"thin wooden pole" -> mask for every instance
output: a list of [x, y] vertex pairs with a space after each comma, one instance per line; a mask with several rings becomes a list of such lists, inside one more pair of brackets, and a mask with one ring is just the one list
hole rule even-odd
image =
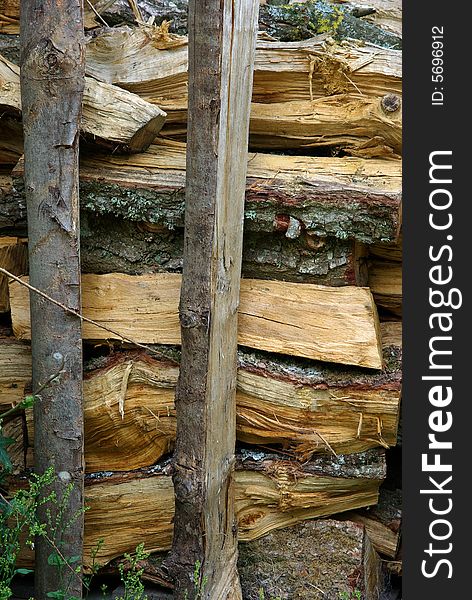
[[[81, 0], [21, 0], [21, 86], [24, 133], [25, 177], [28, 223], [30, 283], [74, 311], [80, 311], [79, 202], [78, 195], [78, 146], [84, 79], [84, 52], [83, 7]], [[71, 495], [65, 501], [64, 513], [56, 535], [50, 529], [48, 536], [56, 547], [43, 537], [38, 538], [36, 548], [35, 598], [44, 599], [48, 593], [62, 588], [68, 597], [82, 597], [82, 582], [68, 567], [60, 568], [57, 560], [48, 560], [48, 556], [59, 553], [66, 558], [81, 557], [83, 550], [83, 486], [84, 463], [83, 452], [82, 355], [81, 320], [32, 292], [31, 301], [33, 376], [33, 389], [39, 388], [63, 364], [62, 373], [43, 390], [34, 408], [35, 430], [35, 468], [40, 473], [53, 466], [56, 478], [53, 487], [60, 503], [69, 485], [73, 485]], [[44, 506], [38, 514], [46, 522], [47, 516]], [[53, 516], [57, 510], [48, 504]]]
[[[176, 399], [177, 419], [177, 434], [174, 481], [176, 500], [173, 549], [169, 565], [175, 577], [175, 598], [236, 599], [241, 597], [237, 566], [237, 530], [234, 515], [234, 496], [232, 478], [234, 465], [237, 328], [249, 119], [258, 11], [258, 0], [191, 0], [189, 7], [189, 96], [184, 263], [180, 307], [180, 318], [182, 337], [182, 359]], [[198, 576], [197, 586], [194, 581], [195, 572]]]

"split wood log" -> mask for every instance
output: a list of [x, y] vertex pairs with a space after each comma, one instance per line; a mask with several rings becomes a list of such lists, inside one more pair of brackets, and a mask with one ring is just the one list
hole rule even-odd
[[[308, 284], [246, 279], [242, 281], [239, 308], [239, 323], [238, 344], [252, 348], [324, 361], [382, 369], [382, 358], [379, 325], [375, 305], [369, 289], [349, 286], [335, 288]], [[178, 303], [181, 275], [163, 273], [137, 276], [119, 274], [99, 275], [83, 275], [83, 315], [127, 337], [144, 344], [180, 344], [180, 331], [178, 317]], [[19, 339], [30, 339], [29, 304], [29, 291], [19, 283], [13, 282], [10, 286], [10, 301], [14, 334]], [[106, 331], [88, 323], [83, 324], [83, 339], [119, 339], [116, 333]]]
[[[244, 277], [262, 279], [272, 279], [332, 286], [351, 285], [366, 286], [368, 279], [366, 248], [363, 244], [350, 240], [313, 236], [302, 230], [296, 219], [292, 219], [292, 230], [270, 233], [246, 231], [243, 246], [243, 265], [242, 272]], [[183, 233], [181, 228], [170, 230], [163, 226], [155, 224], [134, 222], [110, 215], [100, 215], [83, 210], [81, 214], [81, 252], [82, 272], [99, 274], [117, 272], [135, 275], [153, 272], [181, 272], [183, 251]], [[6, 215], [1, 215], [8, 207], [6, 203], [0, 210], [0, 231]], [[288, 216], [286, 222], [279, 220], [279, 227], [289, 227], [291, 220]], [[3, 179], [0, 175], [0, 189]]]
[[251, 115], [251, 130], [250, 145], [255, 148], [335, 148], [344, 150], [348, 154], [363, 157], [384, 157], [401, 153], [402, 139], [400, 103], [396, 110], [388, 112], [383, 108], [382, 99], [359, 98], [338, 94], [333, 96], [316, 100], [312, 102], [303, 101], [278, 104], [253, 104]]
[[[255, 62], [253, 103], [279, 103], [292, 101], [311, 100], [335, 94], [357, 93], [368, 98], [378, 99], [388, 94], [400, 96], [402, 87], [401, 52], [353, 42], [346, 42], [341, 45], [334, 43], [324, 36], [298, 42], [258, 41]], [[187, 109], [187, 37], [170, 35], [167, 31], [157, 28], [135, 28], [121, 27], [101, 31], [87, 43], [87, 73], [98, 80], [119, 85], [162, 107], [168, 113]]]
[[359, 591], [364, 599], [377, 600], [382, 587], [381, 580], [381, 562], [363, 526], [351, 521], [342, 522], [329, 519], [318, 519], [302, 523], [292, 527], [273, 531], [261, 539], [250, 542], [240, 543], [239, 548], [240, 559], [238, 564], [243, 592], [243, 597], [248, 600], [258, 600], [261, 596], [259, 590], [263, 588], [266, 598], [296, 598], [300, 600], [321, 600], [353, 597], [354, 590]]
[[[343, 151], [349, 155], [364, 157], [389, 157], [401, 154], [402, 144], [401, 102], [392, 104], [393, 110], [384, 108], [385, 101], [381, 98], [365, 98], [340, 94], [336, 95], [311, 101], [297, 101], [268, 104], [252, 104], [250, 128], [250, 148], [255, 149], [322, 149], [329, 148]], [[186, 111], [179, 111], [171, 116], [161, 133], [171, 138], [185, 140], [186, 132]]]
[[[238, 540], [243, 541], [255, 540], [276, 529], [292, 526], [303, 521], [376, 504], [380, 485], [386, 474], [385, 451], [375, 449], [364, 453], [335, 457], [317, 457], [305, 463], [263, 452], [241, 451], [237, 456], [235, 477], [236, 513], [238, 521]], [[144, 470], [116, 473], [97, 473], [86, 476], [86, 504], [90, 507], [85, 514], [85, 547], [84, 564], [91, 567], [91, 555], [101, 537], [105, 542], [97, 555], [97, 564], [105, 564], [115, 558], [135, 549], [137, 542], [144, 542], [147, 551], [155, 552], [167, 550], [171, 547], [174, 510], [174, 494], [171, 476], [172, 468], [168, 460]], [[23, 555], [21, 566], [32, 563], [32, 556]], [[10, 492], [20, 483], [15, 479], [10, 485]]]
[[[318, 0], [304, 0], [298, 2], [288, 1], [284, 2], [261, 2], [259, 14], [259, 30], [278, 39], [297, 40], [308, 38], [319, 32], [326, 31], [338, 39], [355, 38], [388, 47], [401, 47], [401, 37], [394, 31], [379, 29], [377, 21], [366, 21], [360, 18], [361, 12], [352, 9], [351, 5], [334, 7]], [[171, 31], [179, 33], [187, 33], [187, 14], [188, 0], [135, 0], [140, 14], [138, 18], [128, 0], [116, 0], [109, 9], [105, 9], [102, 13], [105, 20], [111, 25], [131, 24], [147, 22], [151, 17], [157, 25], [169, 20]]]
[[377, 306], [388, 311], [396, 317], [402, 317], [402, 264], [399, 262], [393, 262], [381, 260], [371, 260], [369, 267], [369, 286], [371, 289]]
[[[20, 29], [20, 0], [0, 0], [0, 33], [11, 34], [18, 34]], [[84, 5], [84, 28], [91, 29], [103, 24], [99, 16], [107, 11], [114, 4], [115, 0], [85, 0]]]
[[[21, 121], [17, 118], [8, 114], [4, 114], [0, 116], [0, 166], [7, 171], [11, 170], [17, 163], [23, 153], [23, 133]], [[11, 167], [8, 169], [5, 165]]]
[[[246, 231], [244, 236], [242, 272], [243, 277], [261, 279], [274, 279], [332, 286], [351, 285], [367, 286], [367, 275], [366, 248], [363, 244], [350, 240], [340, 240], [332, 237], [326, 238], [310, 235], [303, 231], [297, 220], [292, 219], [292, 227], [285, 232], [265, 233]], [[131, 274], [140, 274], [152, 272], [182, 272], [183, 233], [181, 228], [170, 230], [159, 224], [139, 223], [108, 215], [100, 215], [83, 210], [81, 216], [81, 242], [82, 272], [98, 274], [116, 272]], [[290, 227], [290, 218], [285, 226]], [[281, 219], [280, 226], [285, 224]]]
[[[300, 521], [377, 503], [379, 486], [385, 474], [384, 456], [373, 450], [362, 455], [354, 455], [337, 459], [319, 459], [303, 464], [273, 456], [245, 453], [237, 460], [235, 478], [236, 512], [239, 528], [239, 539], [245, 541], [257, 539], [274, 529], [295, 524]], [[95, 478], [94, 483], [87, 488], [86, 495], [91, 508], [86, 514], [86, 557], [101, 537], [108, 541], [108, 548], [104, 547], [97, 559], [101, 562], [105, 562], [134, 548], [136, 543], [136, 527], [143, 533], [141, 539], [150, 551], [167, 550], [170, 545], [172, 532], [173, 506], [173, 489], [170, 477], [165, 475], [165, 470], [153, 469], [155, 475], [147, 478], [127, 475]], [[134, 507], [131, 512], [125, 508], [130, 506]]]
[[[89, 76], [85, 82], [81, 131], [94, 141], [98, 141], [114, 149], [118, 147], [123, 151], [132, 152], [140, 152], [146, 149], [151, 143], [164, 124], [166, 115], [160, 108], [145, 101], [138, 96], [116, 86], [100, 82]], [[20, 116], [21, 102], [19, 78], [19, 68], [0, 55], [0, 110], [9, 112], [15, 116]]]
[[[276, 444], [286, 452], [300, 459], [306, 459], [316, 453], [356, 453], [373, 447], [395, 445], [400, 406], [401, 388], [401, 350], [389, 343], [384, 348], [384, 372], [368, 373], [360, 370], [279, 358], [239, 351], [239, 368], [237, 380], [237, 436], [239, 440], [256, 445]], [[157, 360], [142, 352], [125, 352], [92, 361], [86, 368], [84, 385], [85, 419], [85, 455], [87, 472], [124, 470], [144, 467], [154, 463], [173, 448], [175, 437], [174, 392], [178, 374], [178, 364], [162, 360]], [[29, 389], [31, 362], [22, 342], [10, 341], [0, 344], [0, 385], [1, 409], [18, 403]], [[33, 438], [32, 414], [28, 412], [25, 448], [31, 447]]]
[[374, 244], [369, 247], [369, 254], [373, 259], [386, 261], [397, 262], [401, 263], [403, 258], [402, 247], [402, 236], [401, 234], [396, 242], [387, 244]]
[[376, 551], [385, 556], [393, 560], [397, 557], [400, 548], [402, 515], [402, 495], [401, 490], [391, 490], [381, 487], [379, 495], [379, 502], [374, 506], [367, 509], [345, 513], [342, 518], [358, 523], [364, 526], [369, 537]]
[[0, 412], [4, 412], [10, 408], [16, 405], [24, 398], [26, 385], [31, 385], [32, 370], [31, 361], [31, 350], [29, 344], [16, 341], [10, 338], [0, 337]]
[[[245, 230], [263, 232], [279, 231], [295, 237], [300, 230], [318, 236], [333, 236], [341, 239], [352, 238], [365, 243], [396, 241], [401, 225], [401, 161], [353, 158], [336, 158], [285, 156], [249, 152], [245, 210]], [[160, 138], [145, 152], [131, 156], [101, 155], [83, 156], [80, 170], [82, 207], [99, 214], [120, 216], [131, 220], [162, 224], [170, 229], [183, 226], [185, 185], [185, 144]], [[15, 189], [20, 192], [23, 187], [22, 181], [23, 165], [21, 161], [13, 172]]]
[[[0, 237], [0, 267], [5, 269], [16, 275], [23, 275], [27, 273], [27, 240], [22, 239], [15, 237]], [[8, 281], [6, 275], [0, 274], [0, 313], [8, 312], [10, 310], [8, 286]]]

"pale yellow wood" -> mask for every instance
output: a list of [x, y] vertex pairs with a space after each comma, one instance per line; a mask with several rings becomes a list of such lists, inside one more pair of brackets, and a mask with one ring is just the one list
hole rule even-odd
[[[27, 241], [21, 238], [15, 237], [0, 237], [0, 267], [5, 269], [16, 275], [24, 275], [27, 271]], [[8, 282], [7, 278], [4, 274], [0, 274], [0, 313], [8, 312], [10, 308], [8, 286]]]
[[377, 305], [386, 309], [398, 316], [402, 316], [402, 263], [379, 260], [373, 260], [369, 267], [369, 286], [371, 289]]
[[[380, 369], [382, 365], [380, 334], [376, 309], [369, 289], [349, 286], [336, 288], [316, 285], [245, 279], [241, 284], [238, 343], [253, 348], [325, 361]], [[83, 293], [82, 307], [85, 316], [134, 340], [143, 343], [180, 344], [178, 309], [181, 275], [164, 273], [138, 276], [118, 274], [100, 275], [84, 275], [82, 279]], [[10, 286], [10, 298], [12, 319], [15, 336], [20, 339], [30, 339], [29, 306], [29, 291], [19, 283], [13, 282]], [[85, 339], [118, 339], [116, 335], [84, 322], [83, 335]]]
[[[285, 102], [295, 100], [307, 100], [339, 93], [354, 93], [377, 98], [389, 93], [401, 94], [401, 51], [381, 48], [354, 42], [335, 43], [324, 35], [299, 42], [258, 41], [256, 51], [253, 102]], [[158, 104], [167, 112], [186, 109], [187, 99], [187, 37], [166, 36], [158, 29], [121, 27], [102, 32], [87, 44], [87, 72], [98, 79], [125, 87]]]
[[[314, 186], [329, 185], [338, 185], [351, 190], [375, 190], [380, 192], [401, 194], [402, 174], [401, 160], [364, 159], [352, 157], [338, 158], [280, 155], [248, 152], [248, 183], [253, 179], [261, 179], [282, 186], [292, 187], [302, 182], [312, 182]], [[81, 180], [93, 180], [105, 174], [108, 183], [149, 187], [184, 185], [186, 153], [186, 144], [158, 137], [146, 152], [130, 155], [97, 155], [83, 158], [81, 166]]]
[[[299, 466], [288, 461], [275, 461], [269, 473], [250, 470], [236, 471], [235, 478], [236, 513], [239, 526], [238, 541], [248, 541], [260, 538], [272, 530], [291, 526], [306, 520], [338, 513], [375, 504], [378, 500], [379, 479], [362, 477], [354, 478], [336, 477], [303, 473]], [[170, 548], [172, 540], [174, 505], [174, 494], [171, 477], [165, 467], [153, 475], [142, 477], [135, 474], [124, 474], [110, 479], [98, 476], [95, 483], [85, 487], [85, 503], [89, 508], [85, 514], [84, 564], [87, 568], [91, 566], [91, 553], [96, 549], [100, 537], [106, 541], [96, 556], [97, 564], [103, 565], [126, 552], [132, 552], [138, 543], [144, 543], [146, 551], [164, 551]], [[20, 557], [19, 566], [31, 566], [34, 558], [31, 552], [26, 552]]]
[[353, 155], [369, 157], [375, 156], [379, 157], [400, 154], [402, 145], [402, 125], [401, 110], [387, 112], [381, 107], [381, 98], [364, 98], [339, 94], [311, 101], [298, 101], [275, 104], [253, 104], [251, 114], [251, 146], [260, 148], [321, 147], [340, 146]]
[[[282, 460], [280, 466], [275, 466], [271, 475], [254, 471], [236, 471], [235, 477], [236, 511], [239, 524], [239, 540], [247, 541], [259, 538], [274, 529], [290, 526], [304, 520], [336, 513], [376, 503], [380, 481], [375, 479], [353, 479], [297, 474], [290, 463], [286, 464]], [[85, 516], [85, 563], [90, 567], [90, 554], [100, 538], [107, 540], [96, 559], [102, 564], [135, 548], [137, 541], [145, 543], [147, 551], [168, 550], [172, 541], [173, 489], [170, 476], [162, 475], [144, 479], [127, 481], [120, 483], [98, 483], [86, 488], [86, 502], [90, 507]]]
[[[256, 373], [247, 368], [240, 368], [237, 377], [237, 438], [255, 444], [281, 444], [294, 455], [305, 459], [316, 453], [352, 453], [387, 444], [395, 445], [401, 394], [400, 383], [386, 375], [381, 382], [366, 376], [362, 384], [344, 385], [326, 382], [321, 386], [304, 384], [295, 378], [291, 380], [279, 378], [267, 372]], [[86, 372], [84, 384], [85, 420], [85, 455], [87, 471], [123, 471], [151, 465], [173, 448], [176, 428], [174, 398], [178, 374], [178, 366], [151, 358], [142, 353], [130, 352], [111, 359], [104, 368]], [[24, 353], [25, 346], [21, 342], [0, 344], [0, 391], [3, 403], [10, 383], [9, 403], [15, 403], [21, 400], [24, 388], [31, 375], [30, 357]], [[31, 412], [27, 416], [27, 432], [30, 447], [34, 436]], [[12, 373], [12, 369], [16, 364], [18, 373]]]
[[[0, 33], [13, 34], [19, 34], [20, 30], [20, 21], [19, 23], [20, 13], [19, 8], [20, 0], [0, 0]], [[92, 29], [103, 23], [98, 16], [103, 11], [111, 6], [116, 0], [84, 0], [84, 27], [87, 29]]]
[[25, 343], [17, 342], [6, 339], [0, 339], [0, 413], [21, 401], [24, 396], [25, 385], [31, 383], [31, 355], [30, 346]]
[[381, 323], [381, 328], [382, 344], [384, 348], [391, 346], [394, 346], [400, 348], [402, 347], [402, 321], [389, 321]]
[[[83, 102], [82, 128], [83, 132], [109, 142], [128, 146], [133, 151], [140, 151], [147, 148], [164, 124], [166, 114], [160, 108], [147, 102], [138, 96], [116, 86], [99, 82], [90, 77], [86, 77]], [[19, 67], [0, 56], [0, 105], [8, 108], [18, 114], [21, 110]]]
[[388, 244], [373, 244], [369, 246], [369, 255], [376, 259], [380, 259], [393, 262], [402, 262], [403, 254], [402, 236], [401, 233], [398, 240], [396, 243]]

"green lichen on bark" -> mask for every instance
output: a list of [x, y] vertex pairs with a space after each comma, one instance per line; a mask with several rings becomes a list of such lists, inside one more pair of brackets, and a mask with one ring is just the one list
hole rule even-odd
[[265, 30], [268, 34], [282, 41], [300, 41], [320, 34], [327, 33], [339, 41], [349, 38], [353, 38], [387, 48], [401, 49], [401, 39], [397, 36], [382, 29], [353, 15], [349, 10], [321, 0], [309, 0], [302, 3], [273, 3], [262, 5], [260, 9], [259, 25], [261, 30]]

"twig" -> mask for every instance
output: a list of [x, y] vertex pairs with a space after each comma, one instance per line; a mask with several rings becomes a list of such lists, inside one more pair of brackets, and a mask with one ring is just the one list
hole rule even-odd
[[[41, 385], [34, 393], [27, 395], [35, 397], [39, 395], [54, 379], [60, 375], [63, 370], [64, 366], [64, 358], [62, 358], [62, 362], [60, 368], [52, 375], [47, 379], [45, 383]], [[12, 407], [8, 410], [0, 415], [2, 419], [14, 413], [21, 408], [25, 401], [24, 399], [16, 405]]]
[[108, 23], [105, 20], [99, 13], [95, 8], [93, 4], [89, 1], [91, 0], [86, 0], [87, 3], [90, 8], [95, 14], [102, 23], [107, 27], [109, 27]]
[[156, 350], [149, 346], [145, 345], [125, 336], [118, 332], [82, 315], [82, 314], [66, 306], [60, 302], [52, 298], [42, 291], [31, 285], [0, 266], [0, 272], [25, 287], [62, 309], [66, 312], [80, 319], [84, 322], [91, 324], [100, 329], [109, 332], [123, 341], [134, 345], [162, 358], [166, 358], [165, 354]]
[[128, 2], [132, 10], [138, 24], [143, 25], [145, 24], [144, 19], [140, 10], [140, 9], [135, 0], [128, 0]]

